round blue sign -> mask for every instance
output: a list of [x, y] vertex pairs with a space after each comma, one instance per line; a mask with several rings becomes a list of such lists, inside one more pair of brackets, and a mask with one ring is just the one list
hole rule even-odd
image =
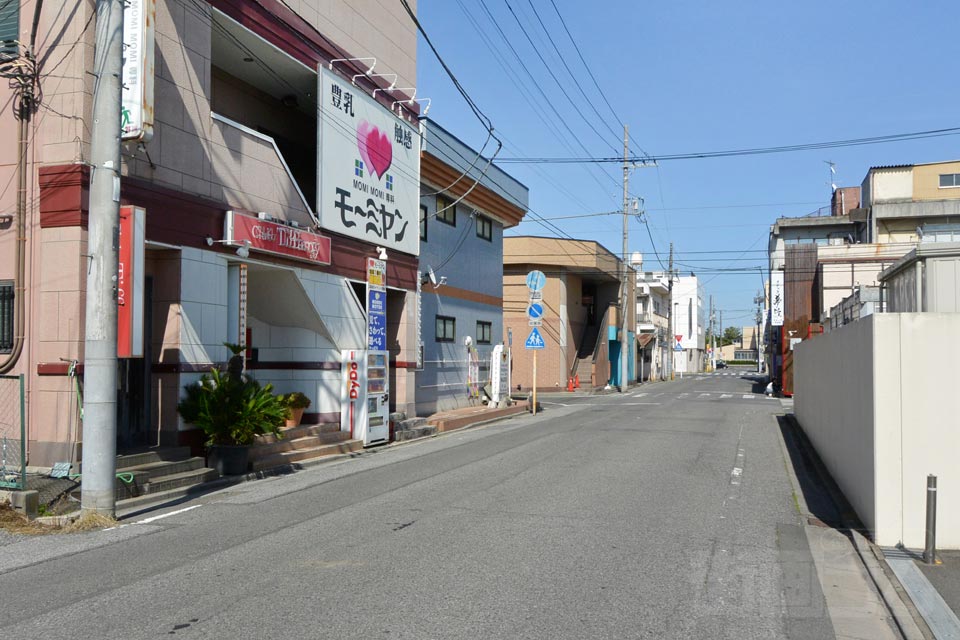
[[528, 273], [526, 280], [527, 287], [532, 291], [539, 291], [544, 288], [546, 281], [546, 276], [542, 271], [536, 270]]
[[531, 303], [527, 308], [527, 313], [530, 318], [534, 319], [538, 319], [543, 317], [544, 310], [542, 305], [538, 303]]

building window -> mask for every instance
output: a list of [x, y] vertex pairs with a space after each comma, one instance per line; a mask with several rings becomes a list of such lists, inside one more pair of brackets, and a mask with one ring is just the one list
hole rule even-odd
[[960, 187], [960, 173], [955, 173], [951, 174], [939, 174], [939, 184], [940, 188], [951, 188]]
[[420, 233], [420, 241], [427, 241], [427, 224], [428, 210], [426, 205], [420, 205], [420, 219], [419, 223], [420, 227], [419, 231]]
[[12, 281], [0, 281], [0, 353], [9, 353], [13, 350], [14, 332], [14, 301], [15, 291]]
[[439, 221], [452, 226], [456, 226], [456, 208], [451, 199], [441, 195], [437, 195], [436, 200], [436, 205], [437, 211], [436, 216]]
[[476, 339], [478, 344], [491, 344], [492, 340], [492, 322], [477, 321], [476, 328]]
[[454, 342], [456, 338], [456, 323], [455, 318], [437, 315], [436, 318], [436, 342]]
[[927, 243], [934, 242], [951, 242], [960, 241], [960, 224], [954, 223], [946, 223], [942, 224], [924, 224], [921, 228], [921, 242]]
[[0, 5], [0, 60], [7, 61], [17, 57], [19, 54], [18, 44], [17, 43], [20, 38], [19, 27], [19, 16], [22, 2], [5, 2]]
[[476, 235], [488, 241], [492, 241], [492, 221], [488, 218], [478, 214], [476, 221]]

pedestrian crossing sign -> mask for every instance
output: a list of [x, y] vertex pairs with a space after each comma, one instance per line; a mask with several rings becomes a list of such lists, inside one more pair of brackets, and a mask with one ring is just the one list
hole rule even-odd
[[545, 349], [545, 342], [537, 327], [533, 327], [533, 328], [525, 343], [525, 349]]

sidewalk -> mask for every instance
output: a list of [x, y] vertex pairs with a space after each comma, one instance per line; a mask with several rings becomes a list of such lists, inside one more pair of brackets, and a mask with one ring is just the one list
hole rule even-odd
[[942, 639], [948, 638], [960, 640], [960, 619], [957, 614], [960, 610], [960, 551], [937, 551], [937, 558], [941, 564], [931, 565], [924, 564], [921, 553], [903, 549], [883, 549], [884, 558], [935, 638]]

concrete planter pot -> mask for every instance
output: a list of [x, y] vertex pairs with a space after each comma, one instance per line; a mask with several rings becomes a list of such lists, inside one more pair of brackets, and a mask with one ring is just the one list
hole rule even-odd
[[240, 475], [245, 474], [248, 470], [250, 445], [213, 445], [209, 447], [208, 458], [208, 466], [215, 469], [221, 476], [236, 475]]

